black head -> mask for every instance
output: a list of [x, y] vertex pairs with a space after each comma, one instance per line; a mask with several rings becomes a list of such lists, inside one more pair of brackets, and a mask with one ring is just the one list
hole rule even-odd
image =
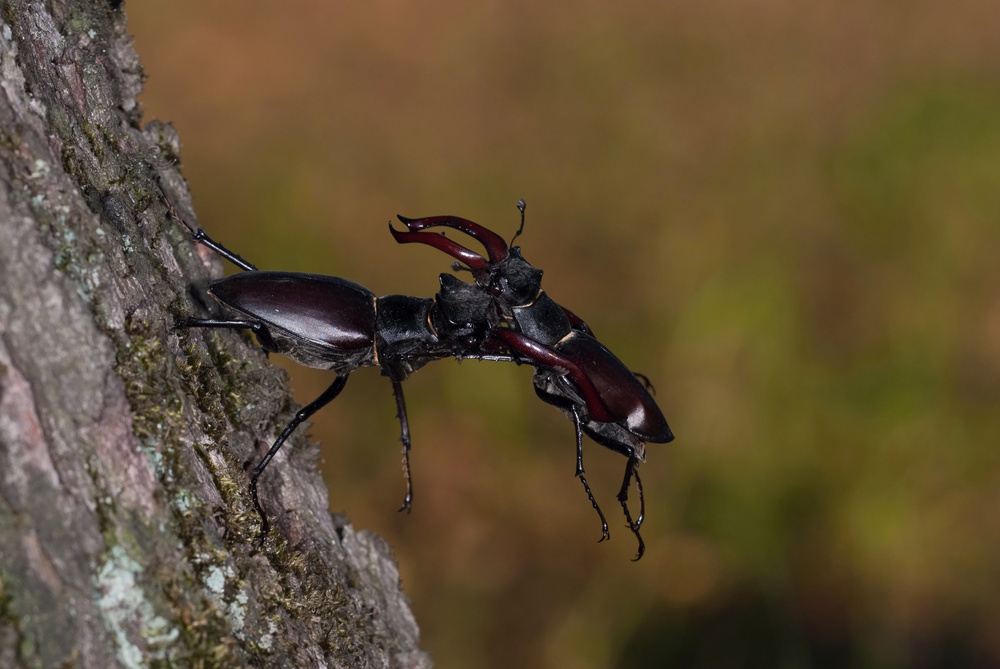
[[521, 257], [519, 246], [509, 249], [508, 257], [500, 263], [491, 266], [488, 276], [488, 288], [491, 294], [508, 307], [520, 307], [531, 303], [538, 295], [541, 289], [542, 270], [535, 268]]
[[[500, 236], [480, 225], [462, 218], [451, 216], [442, 216], [414, 219], [398, 216], [399, 220], [407, 226], [408, 231], [396, 231], [390, 224], [390, 231], [397, 243], [424, 243], [455, 257], [472, 272], [478, 286], [487, 290], [501, 305], [505, 310], [530, 304], [540, 292], [542, 272], [523, 259], [519, 247], [510, 248]], [[449, 227], [463, 232], [483, 244], [487, 253], [485, 257], [440, 234], [422, 231], [432, 227]]]
[[454, 340], [464, 337], [482, 338], [494, 325], [496, 318], [491, 297], [475, 285], [463, 282], [452, 274], [441, 274], [440, 279], [441, 289], [436, 298], [439, 308], [432, 313], [433, 325], [439, 336], [447, 340]]

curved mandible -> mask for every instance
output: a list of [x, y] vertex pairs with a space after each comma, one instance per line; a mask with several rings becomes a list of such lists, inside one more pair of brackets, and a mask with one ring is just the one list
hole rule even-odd
[[392, 235], [397, 243], [421, 243], [429, 245], [463, 262], [473, 271], [482, 271], [488, 269], [490, 263], [483, 257], [441, 234], [422, 232], [405, 232], [395, 230], [390, 222], [389, 228]]
[[463, 218], [452, 216], [437, 216], [418, 219], [410, 219], [397, 215], [400, 221], [404, 223], [411, 232], [431, 227], [444, 226], [453, 228], [465, 233], [477, 240], [485, 247], [491, 264], [500, 263], [508, 257], [509, 249], [503, 238], [490, 230], [478, 224]]

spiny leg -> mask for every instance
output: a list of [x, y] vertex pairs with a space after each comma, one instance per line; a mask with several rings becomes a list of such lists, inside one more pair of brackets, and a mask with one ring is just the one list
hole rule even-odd
[[646, 375], [639, 372], [632, 371], [631, 373], [641, 381], [645, 387], [647, 391], [654, 395], [656, 394], [655, 388], [649, 379]]
[[250, 329], [255, 335], [266, 353], [277, 349], [275, 344], [265, 324], [261, 321], [239, 320], [229, 320], [189, 318], [176, 322], [175, 329], [200, 327], [234, 329]]
[[259, 464], [254, 468], [251, 480], [250, 489], [254, 506], [261, 519], [261, 530], [256, 540], [259, 545], [263, 544], [269, 529], [269, 522], [266, 514], [259, 501], [257, 487], [259, 479], [264, 470], [286, 440], [299, 425], [338, 396], [345, 386], [348, 375], [337, 377], [331, 385], [314, 401], [299, 411], [293, 419], [285, 428]]
[[235, 253], [230, 251], [225, 247], [212, 239], [201, 228], [195, 228], [177, 214], [170, 202], [163, 196], [163, 201], [167, 207], [170, 216], [179, 222], [191, 233], [193, 241], [200, 243], [209, 248], [242, 269], [248, 271], [257, 271], [256, 267]]
[[[623, 483], [617, 497], [624, 511], [629, 527], [638, 540], [638, 554], [632, 561], [637, 561], [643, 556], [645, 549], [644, 542], [640, 534], [640, 528], [643, 521], [645, 512], [643, 491], [640, 477], [637, 470], [638, 462], [637, 456], [634, 451], [629, 457], [626, 467]], [[633, 521], [627, 503], [629, 486], [633, 475], [635, 479], [640, 503], [640, 511], [637, 520]]]
[[198, 318], [187, 318], [176, 322], [175, 329], [203, 327], [212, 328], [243, 329], [259, 330], [262, 326], [261, 321], [238, 320], [202, 319]]
[[401, 428], [401, 436], [400, 440], [403, 445], [403, 467], [406, 484], [406, 495], [403, 503], [398, 511], [405, 510], [408, 514], [411, 510], [413, 493], [409, 459], [409, 454], [411, 446], [411, 441], [405, 402], [400, 382], [393, 381], [393, 389], [397, 410], [397, 417], [399, 420]]
[[585, 476], [583, 464], [583, 451], [582, 442], [583, 436], [578, 409], [575, 405], [572, 410], [576, 435], [577, 449], [576, 475], [582, 482], [589, 499], [599, 515], [602, 525], [602, 537], [598, 543], [610, 538], [608, 526], [606, 519], [604, 515], [592, 493]]
[[242, 269], [248, 271], [257, 271], [258, 268], [244, 259], [236, 253], [230, 251], [225, 247], [212, 239], [201, 229], [192, 233], [192, 240], [199, 243], [209, 248]]

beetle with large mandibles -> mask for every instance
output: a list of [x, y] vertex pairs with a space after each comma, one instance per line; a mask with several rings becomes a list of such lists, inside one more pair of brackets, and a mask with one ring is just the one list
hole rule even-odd
[[[411, 509], [412, 485], [409, 467], [410, 436], [401, 381], [428, 362], [448, 357], [517, 362], [535, 366], [533, 383], [537, 396], [565, 412], [575, 424], [577, 443], [576, 473], [602, 522], [602, 541], [609, 537], [607, 522], [586, 481], [582, 460], [582, 434], [628, 458], [619, 498], [629, 525], [639, 543], [637, 560], [644, 554], [644, 544], [639, 531], [644, 515], [642, 486], [636, 468], [645, 458], [645, 442], [665, 443], [674, 438], [664, 416], [642, 382], [597, 340], [584, 322], [541, 291], [541, 272], [522, 259], [519, 247], [509, 247], [496, 233], [463, 218], [446, 216], [412, 219], [399, 216], [407, 231], [389, 230], [398, 243], [424, 243], [457, 258], [473, 273], [475, 284], [466, 283], [447, 273], [440, 276], [441, 291], [433, 298], [393, 295], [378, 297], [362, 286], [339, 277], [289, 272], [261, 271], [173, 214], [192, 234], [193, 240], [207, 246], [245, 271], [211, 283], [209, 293], [224, 306], [242, 316], [229, 320], [189, 318], [179, 322], [178, 327], [214, 327], [252, 330], [266, 351], [283, 353], [302, 365], [335, 371], [336, 379], [319, 397], [297, 413], [252, 472], [250, 489], [254, 505], [261, 518], [260, 543], [265, 539], [270, 525], [257, 493], [259, 477], [285, 441], [300, 424], [340, 394], [350, 373], [362, 366], [379, 366], [392, 383], [401, 427], [407, 492], [401, 509]], [[442, 235], [422, 231], [432, 227], [450, 227], [471, 236], [486, 248], [488, 259]], [[640, 501], [640, 514], [633, 520], [627, 504], [628, 489], [634, 476]]]
[[[426, 243], [460, 260], [471, 270], [478, 286], [492, 295], [503, 325], [492, 330], [483, 343], [499, 340], [506, 344], [517, 363], [532, 364], [536, 369], [533, 382], [536, 394], [544, 401], [561, 409], [575, 424], [577, 449], [576, 473], [602, 522], [602, 540], [609, 538], [607, 522], [586, 481], [582, 459], [582, 434], [586, 434], [599, 444], [623, 454], [628, 458], [623, 482], [618, 497], [629, 525], [639, 543], [637, 559], [644, 553], [644, 543], [639, 531], [644, 515], [643, 491], [637, 469], [639, 462], [645, 461], [645, 442], [666, 443], [675, 438], [665, 418], [643, 382], [595, 338], [585, 322], [567, 309], [559, 305], [541, 289], [542, 272], [523, 259], [519, 247], [510, 247], [494, 232], [459, 217], [442, 216], [419, 219], [398, 218], [407, 226], [407, 233], [389, 228], [398, 243]], [[422, 230], [440, 226], [454, 228], [471, 236], [486, 247], [488, 260], [451, 240]], [[641, 506], [639, 515], [633, 520], [627, 504], [629, 485], [634, 476]], [[524, 214], [524, 202], [519, 201], [519, 207]]]

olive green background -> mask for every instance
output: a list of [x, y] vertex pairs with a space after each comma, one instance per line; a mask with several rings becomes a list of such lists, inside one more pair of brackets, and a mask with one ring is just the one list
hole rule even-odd
[[[583, 316], [620, 359], [649, 376], [678, 440], [651, 446], [644, 467], [647, 555], [633, 564], [635, 543], [614, 500], [625, 459], [588, 441], [584, 455], [591, 484], [611, 523], [612, 541], [598, 545], [599, 522], [575, 478], [573, 426], [531, 392], [530, 368], [443, 360], [420, 371], [405, 384], [414, 439], [415, 508], [411, 516], [395, 513], [403, 492], [391, 386], [372, 369], [358, 371], [339, 400], [317, 416], [310, 433], [321, 442], [332, 507], [392, 541], [427, 647], [441, 667], [948, 667], [1000, 665], [1000, 57], [1000, 5], [988, 2], [600, 1], [139, 2], [125, 6], [146, 73], [145, 117], [172, 121], [181, 133], [183, 166], [204, 228], [263, 268], [320, 272], [351, 278], [382, 294], [433, 295], [449, 259], [432, 249], [394, 244], [385, 225], [395, 215], [460, 214], [511, 237], [517, 225], [516, 199], [528, 200], [528, 225], [518, 242], [556, 300]], [[298, 402], [310, 401], [330, 382], [329, 375], [288, 366]]]

